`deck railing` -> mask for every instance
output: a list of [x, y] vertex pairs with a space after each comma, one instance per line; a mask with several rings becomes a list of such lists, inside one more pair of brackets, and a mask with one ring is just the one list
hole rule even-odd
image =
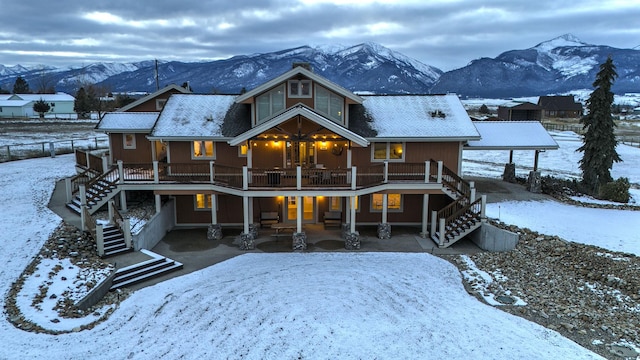
[[[124, 164], [118, 160], [118, 166], [108, 172], [122, 183], [131, 182], [175, 183], [208, 183], [242, 189], [279, 188], [349, 188], [353, 189], [395, 182], [428, 183], [441, 183], [454, 192], [467, 197], [470, 193], [470, 184], [442, 165], [442, 161], [428, 161], [421, 163], [378, 163], [360, 167], [338, 168], [255, 168], [221, 165], [214, 162], [182, 163], [134, 163]], [[74, 190], [78, 190], [75, 183]], [[91, 180], [85, 178], [85, 182]]]

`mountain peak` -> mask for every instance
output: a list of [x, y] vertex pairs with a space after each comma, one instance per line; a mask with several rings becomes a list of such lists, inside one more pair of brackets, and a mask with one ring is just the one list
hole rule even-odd
[[562, 35], [550, 40], [538, 44], [533, 48], [545, 52], [553, 49], [558, 47], [577, 46], [588, 46], [591, 45], [583, 42], [573, 34], [569, 33]]

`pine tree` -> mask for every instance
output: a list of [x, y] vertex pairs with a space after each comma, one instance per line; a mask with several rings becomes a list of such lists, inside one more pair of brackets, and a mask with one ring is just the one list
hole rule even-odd
[[86, 91], [85, 91], [84, 87], [80, 87], [77, 92], [75, 97], [74, 106], [74, 110], [80, 118], [86, 118], [91, 111], [90, 107], [88, 103]]
[[44, 114], [50, 110], [50, 105], [41, 98], [39, 100], [35, 102], [33, 106], [33, 110], [38, 113], [40, 118], [44, 118]]
[[13, 94], [27, 94], [31, 93], [29, 86], [29, 84], [20, 76], [18, 76], [14, 84], [13, 89]]
[[586, 133], [583, 138], [583, 145], [576, 150], [584, 153], [579, 163], [582, 171], [583, 183], [587, 189], [591, 190], [593, 195], [597, 194], [600, 185], [613, 181], [610, 173], [613, 163], [622, 161], [615, 149], [617, 144], [614, 132], [615, 124], [611, 113], [614, 96], [610, 89], [617, 75], [615, 66], [610, 55], [605, 62], [600, 65], [600, 69], [593, 84], [594, 90], [587, 101], [588, 114], [580, 120]]

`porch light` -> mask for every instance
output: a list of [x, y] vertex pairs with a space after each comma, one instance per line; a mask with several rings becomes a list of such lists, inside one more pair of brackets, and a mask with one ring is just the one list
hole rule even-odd
[[326, 141], [322, 141], [321, 143], [320, 141], [320, 150], [327, 150], [327, 143]]

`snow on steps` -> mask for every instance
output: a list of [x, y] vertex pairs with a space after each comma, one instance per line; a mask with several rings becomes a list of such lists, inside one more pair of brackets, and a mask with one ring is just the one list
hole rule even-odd
[[112, 285], [111, 290], [142, 282], [158, 276], [163, 275], [172, 271], [178, 270], [183, 268], [183, 264], [144, 249], [139, 250], [152, 258], [148, 260], [117, 270]]

